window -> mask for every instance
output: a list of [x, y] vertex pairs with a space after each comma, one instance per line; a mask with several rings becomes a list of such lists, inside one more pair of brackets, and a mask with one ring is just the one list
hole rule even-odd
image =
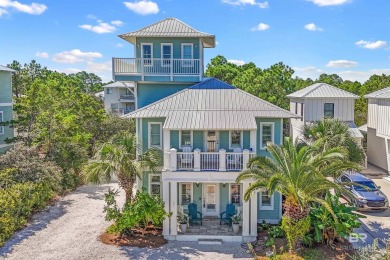
[[148, 44], [144, 43], [142, 45], [142, 55], [143, 61], [145, 66], [151, 66], [152, 64], [153, 55], [152, 52], [153, 47], [152, 44]]
[[180, 186], [181, 205], [187, 205], [191, 203], [192, 201], [192, 184], [190, 183], [181, 183]]
[[334, 103], [325, 103], [324, 106], [324, 117], [327, 118], [333, 118], [334, 116]]
[[273, 194], [271, 197], [268, 192], [269, 191], [264, 191], [260, 192], [260, 209], [263, 210], [274, 210], [274, 198]]
[[242, 146], [242, 131], [238, 131], [234, 130], [235, 131], [230, 131], [230, 147], [231, 149], [236, 148], [241, 148]]
[[298, 114], [298, 104], [299, 103], [295, 102], [295, 114]]
[[303, 121], [304, 111], [304, 103], [301, 103], [301, 108], [300, 113], [301, 111], [300, 115], [301, 117], [301, 121]]
[[113, 92], [112, 88], [107, 88], [106, 90], [106, 94], [112, 94]]
[[260, 143], [261, 149], [265, 149], [266, 146], [268, 142], [274, 143], [274, 123], [260, 123]]
[[161, 175], [149, 175], [149, 194], [153, 196], [157, 196], [161, 197]]
[[241, 186], [238, 184], [231, 184], [230, 189], [230, 203], [240, 205], [241, 201]]
[[[0, 111], [0, 122], [3, 122], [4, 121], [3, 116], [3, 111]], [[4, 134], [4, 126], [0, 126], [0, 134]]]
[[193, 52], [193, 45], [191, 44], [182, 44], [182, 52], [183, 66], [186, 67], [192, 66]]
[[192, 131], [188, 130], [184, 130], [180, 131], [180, 147], [192, 147]]
[[117, 111], [119, 108], [119, 104], [117, 103], [111, 103], [111, 110], [113, 111]]
[[162, 148], [162, 123], [149, 123], [149, 148], [152, 147]]
[[161, 47], [162, 59], [162, 66], [170, 66], [171, 62], [172, 54], [172, 44], [170, 43], [162, 43]]

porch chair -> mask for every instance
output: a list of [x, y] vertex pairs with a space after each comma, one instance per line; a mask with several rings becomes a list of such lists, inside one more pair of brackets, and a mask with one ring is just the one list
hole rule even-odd
[[233, 204], [227, 204], [226, 207], [226, 211], [221, 213], [220, 214], [220, 225], [222, 225], [222, 223], [228, 224], [230, 227], [232, 223], [232, 216], [235, 215], [235, 210], [236, 212], [235, 205]]
[[181, 164], [192, 165], [193, 161], [193, 156], [194, 158], [193, 154], [188, 154], [192, 152], [192, 151], [191, 147], [187, 146], [182, 148], [184, 154], [181, 154], [180, 156], [180, 160]]
[[202, 226], [203, 214], [197, 210], [197, 204], [193, 203], [189, 203], [191, 204], [188, 204], [188, 208], [189, 222], [191, 226], [194, 222], [200, 222], [200, 223]]
[[227, 158], [227, 164], [233, 166], [233, 168], [238, 168], [242, 162], [241, 161], [241, 157], [240, 155], [242, 152], [241, 148], [234, 148], [233, 151], [233, 153], [238, 153], [236, 154], [228, 154], [226, 158]]

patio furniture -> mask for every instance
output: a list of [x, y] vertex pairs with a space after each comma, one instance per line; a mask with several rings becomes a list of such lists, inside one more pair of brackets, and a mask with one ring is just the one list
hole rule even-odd
[[181, 164], [187, 164], [192, 165], [193, 161], [193, 159], [194, 155], [190, 153], [192, 152], [192, 151], [191, 147], [187, 147], [187, 146], [182, 148], [183, 152], [184, 153], [180, 155], [180, 160]]
[[235, 205], [233, 204], [227, 204], [226, 207], [226, 211], [221, 213], [220, 214], [220, 225], [222, 225], [222, 223], [227, 223], [230, 227], [232, 223], [232, 221], [231, 217], [235, 214]]
[[191, 225], [196, 222], [200, 222], [200, 223], [202, 226], [203, 214], [197, 210], [197, 204], [193, 203], [191, 203], [188, 205], [189, 217], [189, 221], [190, 225]]
[[[226, 158], [227, 159], [226, 162], [228, 166], [228, 168], [236, 169], [240, 168], [240, 167], [242, 163], [242, 152], [241, 148], [234, 148], [233, 150], [233, 154], [228, 154]], [[230, 164], [230, 168], [229, 166]]]

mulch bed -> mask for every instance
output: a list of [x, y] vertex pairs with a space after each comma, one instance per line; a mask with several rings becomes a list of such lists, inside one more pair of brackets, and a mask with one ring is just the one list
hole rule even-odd
[[122, 237], [118, 234], [103, 233], [99, 238], [99, 240], [106, 244], [110, 245], [121, 246], [127, 246], [143, 248], [147, 247], [150, 248], [157, 248], [167, 243], [167, 242], [162, 235], [162, 230], [160, 229], [148, 228], [143, 236], [142, 231], [134, 229], [134, 234], [130, 236], [122, 236]]

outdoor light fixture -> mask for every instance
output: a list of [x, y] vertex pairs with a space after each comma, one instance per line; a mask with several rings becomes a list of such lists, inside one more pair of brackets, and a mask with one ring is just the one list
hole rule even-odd
[[223, 183], [223, 187], [226, 187], [226, 183]]
[[198, 183], [197, 181], [196, 186], [199, 187], [199, 182]]

